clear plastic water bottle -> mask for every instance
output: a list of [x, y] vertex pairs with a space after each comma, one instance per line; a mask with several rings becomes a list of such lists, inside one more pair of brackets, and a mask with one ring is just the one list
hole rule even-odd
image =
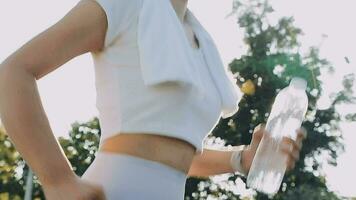
[[307, 85], [306, 81], [302, 78], [294, 77], [291, 81], [289, 86], [283, 89], [277, 94], [265, 127], [266, 132], [260, 142], [253, 160], [247, 179], [247, 186], [253, 188], [258, 191], [268, 194], [273, 195], [278, 192], [286, 170], [286, 164], [287, 156], [279, 150], [282, 137], [286, 136], [295, 140], [297, 135], [296, 130], [300, 127], [306, 113], [308, 105], [308, 99], [305, 92]]

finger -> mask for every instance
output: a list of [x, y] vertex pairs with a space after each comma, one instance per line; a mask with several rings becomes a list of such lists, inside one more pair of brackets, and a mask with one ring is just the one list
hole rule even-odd
[[301, 144], [303, 140], [307, 137], [306, 130], [304, 127], [302, 127], [296, 130], [297, 134], [296, 142], [299, 144]]
[[302, 149], [303, 141], [303, 137], [304, 137], [302, 133], [298, 133], [298, 135], [296, 141], [295, 142], [297, 146], [298, 144], [298, 148], [301, 149]]
[[286, 171], [288, 172], [294, 169], [295, 167], [295, 161], [290, 157], [289, 156], [286, 162]]
[[83, 200], [85, 199], [90, 200], [99, 200], [100, 199], [96, 193], [95, 192], [93, 193], [87, 195], [89, 196], [86, 196]]
[[302, 147], [303, 140], [304, 140], [306, 136], [305, 131], [304, 132], [302, 128], [300, 129], [297, 130], [298, 135], [297, 133], [296, 143], [299, 147], [300, 150]]
[[295, 149], [292, 149], [288, 147], [282, 147], [281, 149], [282, 153], [285, 153], [289, 160], [290, 159], [294, 161], [298, 161], [300, 157], [299, 151]]
[[265, 126], [265, 124], [263, 123], [258, 124], [255, 128], [254, 131], [255, 132], [259, 131], [264, 130]]
[[295, 167], [295, 161], [296, 163], [295, 158], [292, 154], [288, 154], [287, 152], [286, 157], [286, 170], [289, 171], [293, 170]]
[[305, 127], [301, 127], [297, 129], [298, 136], [296, 137], [301, 139], [303, 140], [306, 139], [307, 135], [307, 131]]
[[100, 200], [104, 200], [108, 199], [106, 198], [103, 186], [100, 186], [98, 192], [98, 196], [99, 198], [98, 199]]
[[303, 140], [304, 138], [304, 134], [302, 131], [301, 132], [299, 128], [297, 131], [296, 129], [297, 134], [296, 141], [299, 142]]
[[261, 140], [265, 132], [264, 129], [265, 125], [263, 124], [258, 124], [260, 125], [256, 126], [253, 132], [253, 134], [251, 142], [251, 148], [257, 148], [257, 147]]
[[96, 192], [90, 196], [90, 200], [106, 200], [105, 195], [102, 193]]
[[265, 129], [265, 125], [263, 124], [258, 124], [260, 125], [256, 126], [253, 132], [253, 136], [255, 139], [259, 139], [259, 141], [262, 137], [264, 133]]
[[90, 200], [104, 200], [106, 199], [104, 189], [102, 185], [94, 184], [92, 188], [92, 192], [90, 196]]
[[296, 150], [299, 151], [301, 150], [301, 143], [299, 144], [295, 141], [292, 139], [288, 137], [283, 137], [282, 140], [281, 144], [283, 149], [284, 148], [291, 150], [290, 151]]

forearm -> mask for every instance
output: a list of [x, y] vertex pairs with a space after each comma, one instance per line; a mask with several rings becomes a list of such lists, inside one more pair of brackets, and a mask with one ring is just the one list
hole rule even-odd
[[0, 65], [0, 91], [1, 95], [0, 102], [0, 111], [1, 119], [6, 131], [17, 150], [29, 165], [41, 182], [43, 184], [52, 184], [57, 182], [60, 176], [62, 178], [69, 177], [74, 175], [70, 164], [58, 142], [53, 134], [39, 96], [38, 90], [35, 78], [24, 70], [13, 68], [6, 68]]
[[233, 150], [234, 149], [241, 147], [239, 146], [235, 146], [237, 147], [233, 147], [233, 149], [229, 150], [225, 147], [221, 149], [217, 150], [215, 150], [204, 148], [203, 153], [200, 155], [195, 156], [192, 162], [192, 164], [188, 173], [188, 176], [193, 176], [202, 177], [206, 178], [213, 175], [217, 175], [225, 173], [233, 173], [235, 172], [233, 168], [231, 167], [230, 160]]

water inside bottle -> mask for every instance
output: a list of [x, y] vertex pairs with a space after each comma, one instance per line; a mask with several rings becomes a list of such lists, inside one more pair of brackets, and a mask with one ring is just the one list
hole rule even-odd
[[251, 173], [255, 174], [249, 174], [250, 178], [248, 182], [248, 186], [252, 187], [261, 192], [272, 194], [277, 192], [283, 178], [284, 173], [286, 169], [286, 162], [287, 156], [280, 151], [280, 139], [276, 139], [267, 135], [264, 135], [258, 148], [258, 152], [260, 157], [265, 158], [265, 159], [254, 160], [254, 164], [251, 167]]
[[300, 127], [307, 109], [308, 104], [308, 100], [305, 93], [306, 83], [303, 79], [297, 78], [293, 78], [290, 84], [290, 86], [283, 89], [277, 95], [270, 114], [267, 121], [266, 127], [266, 131], [258, 147], [247, 178], [247, 186], [268, 194], [274, 194], [278, 192], [286, 170], [287, 155], [280, 150], [281, 141], [284, 135], [285, 136], [295, 140], [297, 135], [296, 130]]

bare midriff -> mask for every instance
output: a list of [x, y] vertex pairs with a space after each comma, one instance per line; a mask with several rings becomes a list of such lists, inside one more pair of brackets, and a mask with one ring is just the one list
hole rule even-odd
[[180, 139], [161, 135], [157, 135], [146, 133], [133, 133], [126, 134], [123, 132], [104, 140], [99, 151], [104, 151], [114, 153], [123, 154], [127, 154], [135, 156], [168, 165], [177, 169], [187, 174], [191, 165], [196, 149], [192, 144]]

